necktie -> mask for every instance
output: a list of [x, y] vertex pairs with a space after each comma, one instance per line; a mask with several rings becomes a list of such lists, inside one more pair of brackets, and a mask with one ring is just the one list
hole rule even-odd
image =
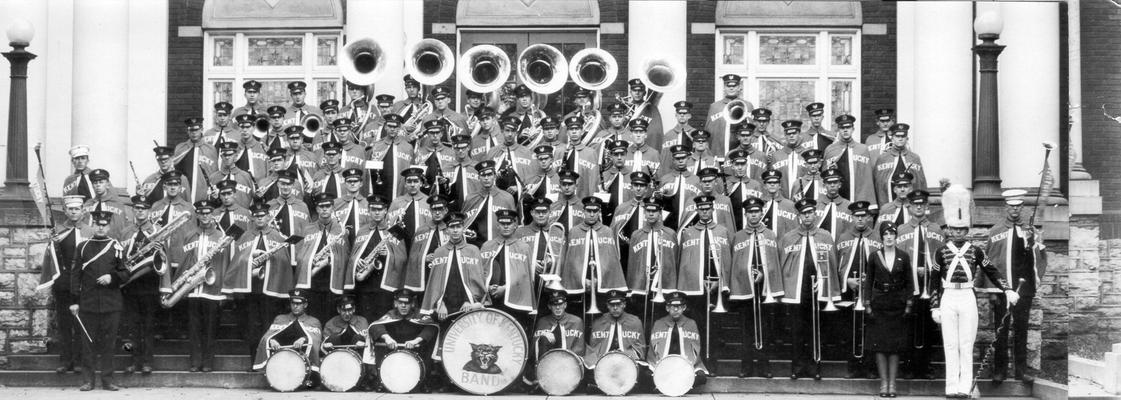
[[701, 261], [704, 266], [703, 271], [706, 273], [705, 278], [715, 278], [719, 276], [717, 270], [716, 272], [712, 261], [716, 254], [709, 250], [712, 249], [709, 230], [706, 226], [703, 231], [702, 236]]
[[675, 321], [673, 326], [669, 340], [670, 341], [669, 346], [668, 354], [682, 354], [681, 343], [681, 336], [679, 330], [679, 326], [677, 321]]
[[535, 260], [539, 261], [544, 260], [547, 253], [547, 248], [548, 242], [544, 230], [540, 230], [535, 239]]
[[611, 351], [621, 350], [622, 346], [621, 340], [622, 332], [618, 321], [613, 322], [612, 331], [613, 341], [612, 339], [608, 350]]
[[656, 249], [657, 243], [656, 230], [652, 229], [651, 230], [648, 236], [647, 254], [647, 258], [648, 264], [652, 267], [656, 265]]

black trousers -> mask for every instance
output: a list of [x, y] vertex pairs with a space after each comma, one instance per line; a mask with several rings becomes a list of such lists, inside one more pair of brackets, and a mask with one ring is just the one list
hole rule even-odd
[[188, 298], [189, 339], [191, 348], [190, 357], [190, 366], [198, 368], [206, 367], [213, 368], [213, 360], [216, 349], [215, 343], [219, 316], [218, 312], [219, 302], [214, 300], [197, 298]]
[[996, 334], [995, 344], [994, 373], [1005, 373], [1008, 365], [1008, 339], [1010, 331], [1014, 342], [1013, 357], [1015, 371], [1022, 373], [1027, 371], [1027, 333], [1030, 316], [1030, 312], [1034, 297], [1030, 296], [1021, 297], [1016, 304], [1011, 307], [1011, 321], [1003, 330], [999, 329], [1000, 322], [1008, 311], [1006, 304], [1006, 299], [1004, 295], [997, 295], [989, 297], [994, 311], [994, 320], [996, 324], [994, 330]]
[[155, 344], [155, 331], [156, 313], [160, 310], [158, 294], [128, 294], [124, 296], [126, 315], [125, 321], [126, 331], [126, 336], [132, 344], [132, 364], [139, 367], [145, 365], [151, 366], [154, 360], [153, 351]]
[[941, 334], [939, 325], [934, 322], [931, 316], [929, 299], [923, 299], [916, 297], [913, 303], [914, 314], [911, 318], [911, 324], [910, 335], [912, 346], [907, 364], [907, 372], [916, 377], [921, 377], [925, 375], [934, 375], [930, 367], [936, 344], [941, 344]]
[[788, 339], [791, 343], [791, 372], [801, 374], [812, 372], [820, 373], [820, 364], [813, 362], [813, 337], [814, 333], [813, 320], [814, 308], [818, 308], [820, 317], [827, 313], [820, 311], [821, 306], [816, 299], [803, 293], [800, 304], [788, 304], [784, 307], [786, 311], [785, 321], [789, 324], [791, 333]]
[[372, 322], [378, 319], [393, 308], [393, 304], [392, 293], [381, 289], [370, 292], [356, 292], [354, 293], [357, 304], [357, 314], [363, 316], [367, 321]]
[[722, 347], [718, 342], [718, 337], [708, 337], [708, 327], [714, 326], [719, 314], [712, 312], [709, 308], [707, 303], [711, 300], [714, 305], [717, 297], [713, 296], [709, 300], [704, 295], [686, 296], [686, 314], [692, 318], [697, 324], [700, 338], [700, 354], [706, 365], [711, 373], [716, 373], [716, 365], [709, 360], [709, 356], [716, 355]]
[[285, 299], [277, 298], [260, 293], [239, 294], [235, 299], [235, 305], [239, 313], [238, 324], [241, 331], [251, 359], [255, 358], [259, 340], [267, 330], [274, 317], [285, 311]]
[[69, 306], [76, 303], [77, 299], [68, 290], [51, 290], [55, 300], [54, 305], [55, 319], [58, 330], [59, 361], [61, 366], [76, 366], [81, 365], [80, 357], [83, 352], [83, 343], [86, 339], [74, 316], [69, 310]]
[[[754, 300], [735, 301], [734, 309], [741, 317], [739, 323], [741, 330], [742, 343], [741, 354], [741, 370], [752, 375], [761, 375], [769, 370], [769, 356], [767, 352], [774, 335], [766, 317], [766, 309], [772, 306], [768, 304], [762, 304], [762, 299], [759, 299], [760, 306], [758, 318], [755, 313]], [[758, 328], [761, 335], [760, 341], [761, 349], [757, 349], [755, 344], [756, 320], [760, 323]]]
[[99, 371], [103, 385], [111, 382], [111, 378], [114, 371], [114, 360], [115, 348], [121, 316], [121, 312], [95, 313], [78, 310], [80, 317], [93, 341], [92, 343], [83, 337], [82, 364], [85, 381], [93, 385], [95, 365]]

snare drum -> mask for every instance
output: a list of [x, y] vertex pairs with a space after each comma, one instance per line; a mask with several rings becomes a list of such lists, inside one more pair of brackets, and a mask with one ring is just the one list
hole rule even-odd
[[667, 396], [682, 396], [692, 389], [695, 377], [694, 370], [694, 365], [685, 357], [681, 355], [669, 355], [659, 361], [653, 372], [653, 379], [656, 387], [659, 392]]
[[564, 349], [553, 349], [542, 355], [538, 361], [536, 371], [538, 378], [538, 383], [544, 392], [549, 395], [567, 395], [573, 392], [579, 385], [583, 378], [584, 368], [581, 358], [571, 351]]
[[412, 351], [408, 350], [396, 350], [387, 354], [381, 361], [379, 368], [379, 375], [383, 385], [390, 393], [407, 393], [416, 388], [426, 375], [425, 365], [422, 358]]
[[333, 351], [327, 355], [321, 360], [320, 369], [320, 374], [323, 385], [329, 390], [335, 392], [344, 392], [354, 388], [359, 382], [362, 376], [362, 366], [361, 357], [351, 349], [341, 348]]
[[638, 376], [638, 366], [632, 358], [621, 352], [609, 352], [599, 359], [595, 366], [594, 372], [594, 376], [596, 384], [605, 394], [613, 396], [622, 396], [627, 394], [635, 386]]
[[268, 359], [265, 368], [265, 375], [270, 387], [281, 392], [290, 392], [300, 388], [308, 377], [310, 373], [310, 366], [304, 354], [294, 349], [281, 349], [272, 354]]

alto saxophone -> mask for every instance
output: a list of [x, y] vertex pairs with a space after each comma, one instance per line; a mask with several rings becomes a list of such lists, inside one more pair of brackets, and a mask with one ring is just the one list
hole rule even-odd
[[161, 297], [161, 305], [165, 308], [171, 308], [181, 300], [188, 293], [204, 282], [209, 285], [214, 283], [217, 278], [216, 273], [210, 265], [211, 260], [220, 253], [224, 252], [234, 240], [241, 235], [242, 229], [238, 226], [234, 225], [227, 231], [225, 236], [213, 247], [209, 250], [171, 284], [171, 294], [166, 294]]
[[[331, 248], [335, 246], [347, 237], [346, 233], [348, 228], [344, 228], [344, 231], [338, 235], [329, 239], [325, 246], [314, 254], [311, 260], [312, 269], [311, 274], [313, 276], [320, 272], [326, 266], [315, 266], [327, 260], [331, 255]], [[329, 231], [324, 233], [329, 235]]]

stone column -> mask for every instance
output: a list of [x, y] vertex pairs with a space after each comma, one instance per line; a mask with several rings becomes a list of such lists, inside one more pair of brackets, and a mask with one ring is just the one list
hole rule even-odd
[[1067, 8], [1068, 79], [1067, 84], [1070, 102], [1068, 106], [1069, 124], [1069, 152], [1072, 159], [1070, 165], [1070, 180], [1087, 180], [1092, 178], [1082, 164], [1083, 157], [1082, 144], [1082, 105], [1081, 68], [1082, 64], [1081, 53], [1080, 0], [1066, 0]]
[[905, 2], [898, 5], [898, 62], [897, 66], [898, 94], [897, 112], [898, 121], [911, 124], [910, 146], [923, 158], [928, 186], [936, 187], [940, 178], [949, 178], [951, 182], [971, 185], [972, 169], [969, 161], [973, 151], [971, 138], [972, 126], [971, 102], [973, 57], [970, 48], [972, 44], [972, 5], [964, 2], [929, 2], [909, 3]]
[[[129, 66], [129, 2], [125, 0], [103, 0], [99, 1], [74, 1], [74, 8], [72, 125], [71, 129], [72, 143], [91, 146], [91, 168], [102, 168], [109, 171], [112, 184], [117, 187], [131, 187], [125, 150], [128, 146], [128, 85], [130, 73]], [[167, 63], [162, 59], [152, 63]], [[139, 114], [137, 118], [147, 118]]]
[[[642, 64], [651, 57], [678, 61], [682, 67], [687, 64], [686, 53], [687, 24], [686, 17], [686, 2], [682, 0], [666, 1], [648, 1], [630, 0], [629, 5], [628, 36], [628, 71], [631, 71], [629, 77], [619, 76], [623, 81], [638, 77], [642, 72]], [[675, 125], [673, 102], [686, 98], [686, 72], [683, 67], [680, 78], [682, 83], [676, 88], [662, 94], [658, 107], [661, 114], [663, 127], [671, 127]]]

